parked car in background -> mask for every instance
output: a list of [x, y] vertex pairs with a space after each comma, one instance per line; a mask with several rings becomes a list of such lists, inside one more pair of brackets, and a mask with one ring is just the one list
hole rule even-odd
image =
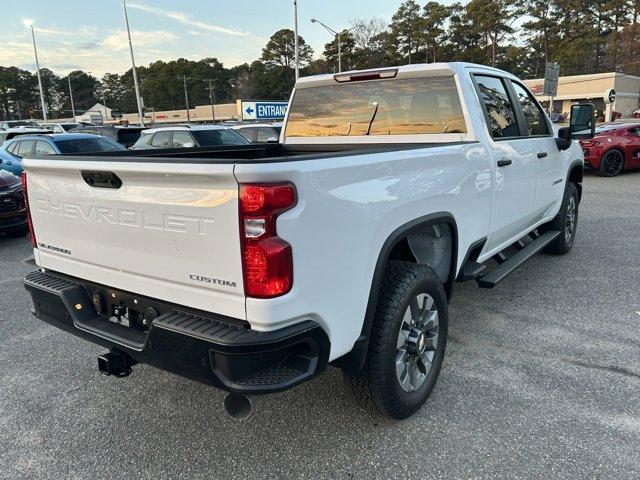
[[20, 178], [9, 172], [0, 170], [0, 233], [12, 237], [24, 236], [28, 233], [26, 208], [22, 191], [22, 186]]
[[565, 122], [567, 118], [565, 114], [563, 113], [552, 112], [550, 115], [550, 118], [553, 123], [563, 123]]
[[240, 134], [252, 143], [275, 143], [279, 141], [281, 127], [266, 123], [247, 123], [236, 125], [231, 128]]
[[22, 174], [22, 158], [32, 156], [101, 152], [108, 151], [121, 151], [126, 149], [121, 145], [111, 139], [89, 134], [67, 133], [69, 134], [29, 135], [24, 135], [5, 142], [0, 149], [0, 169], [5, 170], [17, 175]]
[[21, 126], [19, 127], [15, 127], [4, 130], [0, 130], [0, 146], [4, 142], [11, 139], [22, 135], [45, 134], [52, 133], [48, 130], [43, 128], [37, 127], [39, 128]]
[[42, 128], [49, 130], [54, 133], [65, 133], [83, 126], [82, 124], [74, 122], [69, 122], [65, 123], [45, 123], [41, 124]]
[[640, 168], [640, 123], [634, 124], [628, 123], [602, 125], [596, 128], [596, 134], [594, 138], [579, 141], [585, 158], [585, 166], [602, 176], [610, 177], [617, 175], [624, 170]]
[[113, 126], [94, 126], [83, 126], [74, 130], [74, 133], [85, 133], [98, 135], [109, 138], [128, 148], [134, 144], [140, 137], [141, 132], [145, 130], [145, 127]]
[[19, 127], [23, 127], [40, 128], [40, 125], [36, 122], [32, 120], [11, 120], [9, 121], [4, 121], [0, 122], [0, 129], [7, 129]]
[[153, 128], [145, 130], [137, 141], [131, 148], [135, 150], [152, 149], [186, 148], [231, 145], [247, 145], [251, 143], [244, 137], [232, 129], [223, 126], [215, 125], [194, 125], [186, 126], [183, 125], [179, 126], [172, 126]]

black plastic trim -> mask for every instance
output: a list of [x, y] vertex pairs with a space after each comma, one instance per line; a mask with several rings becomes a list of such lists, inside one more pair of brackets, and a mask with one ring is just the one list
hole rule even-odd
[[88, 154], [60, 155], [55, 157], [59, 160], [85, 162], [89, 159], [101, 162], [120, 162], [127, 161], [139, 163], [217, 164], [226, 164], [281, 163], [323, 159], [367, 154], [386, 153], [395, 151], [433, 148], [447, 146], [478, 144], [477, 140], [430, 143], [389, 143], [353, 144], [295, 144], [291, 145], [271, 144], [256, 144], [243, 146], [223, 147], [203, 147], [176, 149], [167, 149], [131, 150], [119, 152], [99, 152]]
[[480, 253], [487, 241], [487, 237], [484, 237], [472, 243], [469, 247], [459, 270], [459, 273], [456, 279], [456, 282], [461, 282], [469, 280], [469, 279], [462, 278], [464, 269], [467, 263], [477, 261]]
[[38, 270], [27, 275], [24, 283], [33, 300], [33, 313], [37, 318], [86, 340], [127, 355], [133, 362], [145, 363], [200, 382], [235, 393], [248, 394], [262, 394], [286, 390], [323, 372], [328, 362], [330, 343], [327, 335], [317, 323], [309, 320], [269, 332], [256, 332], [242, 326], [221, 321], [222, 317], [211, 314], [204, 316], [182, 310], [170, 308], [151, 321], [147, 331], [127, 327], [117, 324], [98, 314], [89, 294], [94, 286], [57, 274]]

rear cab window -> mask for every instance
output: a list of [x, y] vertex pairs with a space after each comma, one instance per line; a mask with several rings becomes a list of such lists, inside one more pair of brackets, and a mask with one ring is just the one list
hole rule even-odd
[[454, 75], [446, 75], [341, 83], [297, 88], [290, 107], [285, 133], [285, 137], [380, 136], [467, 133], [467, 128]]

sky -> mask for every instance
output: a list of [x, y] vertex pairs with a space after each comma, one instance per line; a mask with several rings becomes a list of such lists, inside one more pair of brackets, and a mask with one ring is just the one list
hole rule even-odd
[[[293, 28], [293, 0], [127, 0], [136, 64], [145, 65], [157, 60], [170, 60], [182, 57], [192, 60], [216, 56], [225, 66], [230, 67], [257, 59], [272, 33], [282, 28]], [[121, 0], [2, 0], [2, 14], [0, 18], [0, 65], [20, 67], [35, 71], [34, 54], [29, 30], [22, 21], [29, 18], [34, 25], [40, 65], [63, 75], [73, 70], [81, 69], [99, 77], [108, 72], [122, 73], [131, 67]], [[314, 49], [316, 58], [322, 53], [324, 45], [332, 39], [330, 34], [320, 26], [309, 21], [315, 17], [336, 30], [350, 26], [352, 19], [379, 17], [388, 22], [402, 0], [298, 0], [299, 18], [299, 33]], [[451, 4], [452, 0], [445, 0], [440, 3]]]

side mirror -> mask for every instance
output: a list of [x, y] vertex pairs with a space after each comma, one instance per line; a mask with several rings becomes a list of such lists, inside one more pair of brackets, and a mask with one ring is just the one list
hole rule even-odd
[[586, 103], [584, 104], [580, 104], [572, 105], [571, 109], [569, 131], [571, 139], [585, 139], [594, 137], [596, 124], [595, 119], [595, 106], [591, 103]]
[[559, 150], [565, 150], [569, 148], [573, 139], [586, 139], [594, 137], [596, 124], [595, 117], [595, 106], [591, 103], [580, 104], [572, 105], [570, 113], [569, 127], [563, 127], [558, 130], [558, 138], [555, 139]]

